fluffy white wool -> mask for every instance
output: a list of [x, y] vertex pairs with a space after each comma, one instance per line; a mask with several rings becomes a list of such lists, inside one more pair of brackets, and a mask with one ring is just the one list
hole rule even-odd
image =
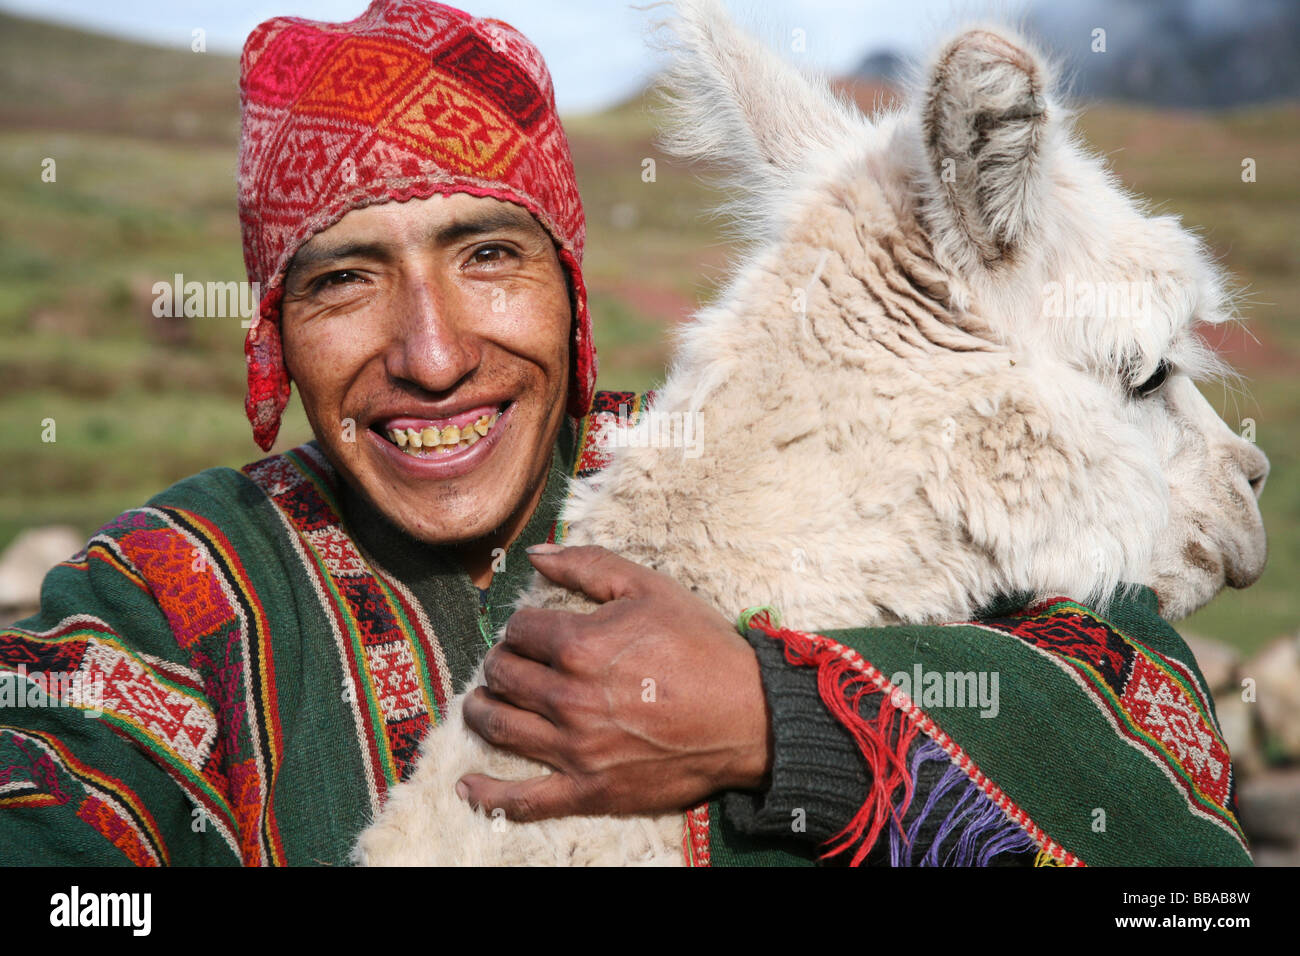
[[[1266, 458], [1219, 420], [1193, 379], [1223, 372], [1193, 326], [1232, 319], [1221, 276], [1198, 242], [1171, 217], [1149, 217], [1072, 135], [1046, 63], [1022, 37], [995, 26], [968, 28], [939, 45], [907, 110], [867, 119], [734, 26], [717, 0], [679, 1], [669, 88], [675, 120], [664, 144], [682, 157], [726, 164], [736, 220], [751, 240], [749, 253], [721, 297], [683, 329], [657, 411], [700, 415], [702, 452], [696, 459], [662, 447], [620, 447], [597, 487], [577, 487], [566, 510], [570, 544], [600, 544], [696, 588], [730, 618], [750, 604], [774, 603], [790, 625], [807, 630], [965, 619], [997, 593], [1012, 589], [1070, 597], [1100, 607], [1119, 584], [1136, 581], [1156, 589], [1164, 616], [1177, 620], [1209, 600], [1225, 583], [1245, 587], [1262, 571], [1266, 544], [1255, 498], [1268, 471]], [[467, 771], [520, 780], [546, 769], [491, 748], [464, 728], [458, 700], [445, 723], [429, 735], [413, 778], [398, 787], [355, 849], [358, 862], [512, 864], [681, 863], [682, 818], [576, 818], [518, 826], [471, 811], [452, 789]], [[586, 610], [590, 604], [538, 580], [519, 604]], [[1164, 363], [1170, 370], [1163, 386], [1144, 397], [1133, 392]], [[1128, 307], [1106, 296], [1137, 290]]]

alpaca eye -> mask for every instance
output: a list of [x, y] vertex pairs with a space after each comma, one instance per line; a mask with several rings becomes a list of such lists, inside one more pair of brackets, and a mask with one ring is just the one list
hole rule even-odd
[[1146, 398], [1158, 390], [1164, 383], [1170, 370], [1169, 364], [1162, 359], [1153, 374], [1147, 380], [1133, 388], [1133, 394], [1140, 398]]

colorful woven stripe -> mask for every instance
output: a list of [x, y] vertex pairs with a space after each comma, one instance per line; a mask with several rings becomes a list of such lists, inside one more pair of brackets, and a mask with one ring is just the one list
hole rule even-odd
[[170, 862], [156, 822], [138, 796], [122, 782], [79, 761], [59, 739], [49, 734], [0, 726], [0, 809], [17, 806], [43, 807], [62, 806], [74, 800], [74, 793], [60, 782], [60, 776], [79, 784], [84, 794], [76, 806], [76, 816], [106, 839], [136, 866], [154, 866]]
[[[386, 584], [357, 549], [341, 522], [330, 483], [335, 479], [323, 456], [311, 446], [305, 446], [247, 467], [244, 471], [274, 502], [302, 543], [316, 584], [316, 595], [337, 625], [336, 640], [348, 666], [349, 688], [360, 742], [365, 744], [371, 760], [371, 779], [387, 788], [410, 774], [422, 738], [447, 704], [447, 685], [431, 667], [436, 639], [414, 612], [408, 599]], [[381, 792], [376, 785], [374, 795], [376, 805]]]
[[1247, 842], [1235, 815], [1235, 780], [1227, 747], [1212, 717], [1208, 693], [1186, 665], [1156, 652], [1089, 609], [1065, 598], [1054, 598], [1007, 617], [984, 620], [975, 625], [1011, 635], [1040, 653], [1075, 680], [1123, 739], [1158, 766], [1165, 777], [1186, 796], [1188, 811], [1217, 825], [1237, 839], [1245, 851]]

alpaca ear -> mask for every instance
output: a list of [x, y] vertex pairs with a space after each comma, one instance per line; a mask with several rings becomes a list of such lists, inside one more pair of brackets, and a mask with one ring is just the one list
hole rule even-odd
[[1046, 66], [1020, 39], [989, 29], [968, 30], [943, 48], [931, 70], [923, 108], [922, 126], [928, 163], [940, 198], [940, 228], [960, 233], [986, 267], [992, 267], [1012, 259], [1034, 233], [1044, 201], [1045, 179], [1042, 160], [1051, 107], [1047, 95], [1048, 75]]
[[665, 46], [670, 58], [661, 86], [670, 113], [659, 143], [667, 151], [683, 159], [718, 164], [736, 171], [733, 185], [756, 193], [790, 184], [813, 152], [842, 145], [846, 134], [861, 127], [866, 120], [835, 97], [824, 80], [806, 77], [765, 45], [736, 26], [719, 0], [677, 0], [675, 7], [680, 17], [666, 25], [672, 30]]

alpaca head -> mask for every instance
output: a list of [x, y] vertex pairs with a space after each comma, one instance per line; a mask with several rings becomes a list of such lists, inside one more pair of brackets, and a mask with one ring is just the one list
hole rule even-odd
[[[929, 492], [937, 511], [963, 524], [963, 533], [1008, 571], [1005, 582], [1096, 600], [1122, 580], [1152, 586], [1165, 616], [1177, 620], [1209, 601], [1223, 586], [1246, 587], [1261, 575], [1267, 549], [1257, 501], [1269, 469], [1266, 456], [1224, 424], [1194, 382], [1226, 371], [1195, 330], [1233, 317], [1223, 277], [1198, 240], [1170, 216], [1150, 216], [1074, 138], [1046, 62], [1022, 37], [996, 26], [965, 30], [938, 46], [906, 109], [867, 118], [732, 24], [718, 0], [679, 0], [674, 63], [666, 84], [676, 116], [662, 143], [677, 155], [726, 165], [737, 221], [766, 272], [789, 268], [788, 287], [820, 282], [829, 290], [818, 308], [850, 301], [833, 287], [837, 281], [874, 291], [869, 305], [832, 323], [851, 351], [882, 342], [958, 401], [964, 392], [986, 392], [950, 423], [958, 434], [942, 467], [961, 488]], [[744, 294], [744, 275], [727, 292], [734, 299]]]

